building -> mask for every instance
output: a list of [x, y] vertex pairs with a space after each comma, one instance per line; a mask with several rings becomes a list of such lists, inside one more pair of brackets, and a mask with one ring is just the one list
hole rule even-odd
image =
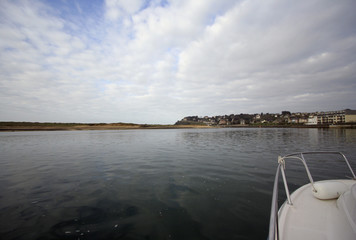
[[317, 116], [317, 124], [339, 124], [356, 122], [356, 110], [353, 110], [348, 109], [340, 111], [327, 112], [319, 113]]
[[345, 123], [356, 123], [356, 110], [354, 110], [346, 109], [345, 112]]
[[288, 111], [282, 111], [282, 114], [272, 114], [268, 113], [264, 114], [244, 114], [234, 115], [236, 114], [209, 117], [209, 116], [202, 117], [194, 116], [188, 116], [177, 122], [176, 124], [188, 125], [191, 124], [219, 125], [235, 125], [239, 124], [241, 125], [259, 123], [287, 124], [324, 125], [341, 125], [339, 124], [351, 125], [356, 124], [356, 110], [345, 109], [340, 111], [317, 112], [309, 113], [291, 113]]
[[307, 121], [308, 122], [304, 124], [308, 125], [317, 125], [318, 123], [318, 117], [313, 115], [309, 116], [309, 117]]

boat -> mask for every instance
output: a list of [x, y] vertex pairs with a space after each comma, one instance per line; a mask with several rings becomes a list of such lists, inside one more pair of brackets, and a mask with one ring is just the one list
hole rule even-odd
[[[315, 240], [324, 239], [335, 239], [356, 240], [356, 177], [345, 155], [340, 152], [300, 152], [278, 157], [278, 163], [277, 170], [274, 181], [271, 209], [268, 240], [277, 240], [306, 240], [311, 239]], [[350, 178], [340, 179], [330, 179], [318, 181], [314, 181], [309, 169], [306, 159], [313, 159], [325, 156], [326, 154], [328, 158], [332, 157], [336, 159], [340, 159], [346, 163], [347, 167], [351, 174]], [[291, 195], [288, 186], [286, 171], [285, 173], [286, 161], [299, 160], [304, 166], [309, 183], [297, 188]], [[279, 209], [278, 205], [278, 200], [279, 176], [282, 175], [286, 199]], [[312, 157], [309, 155], [316, 155]]]

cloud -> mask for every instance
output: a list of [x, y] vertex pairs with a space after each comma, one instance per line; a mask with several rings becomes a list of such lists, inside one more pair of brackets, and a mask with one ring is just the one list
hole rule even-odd
[[144, 0], [107, 0], [105, 1], [106, 7], [106, 17], [111, 20], [114, 21], [119, 19], [120, 18], [128, 16], [133, 14], [140, 10], [144, 3]]
[[[261, 2], [253, 1], [247, 1], [237, 5], [225, 14], [217, 19], [213, 25], [208, 26], [201, 38], [191, 43], [180, 55], [180, 65], [179, 73], [182, 89], [186, 89], [187, 84], [194, 88], [225, 85], [232, 87], [222, 92], [219, 99], [239, 97], [251, 100], [251, 104], [248, 108], [257, 110], [254, 106], [261, 99], [269, 101], [271, 105], [264, 104], [263, 108], [275, 111], [283, 106], [280, 102], [284, 102], [288, 97], [308, 91], [316, 94], [327, 91], [332, 92], [336, 88], [355, 85], [349, 82], [351, 75], [350, 67], [355, 64], [355, 58], [349, 54], [355, 51], [355, 31], [351, 30], [349, 22], [355, 22], [355, 17], [351, 17], [351, 10], [347, 4], [325, 2], [326, 7], [320, 2], [316, 2], [314, 6], [308, 2], [289, 3], [284, 6], [278, 2], [268, 1]], [[329, 100], [327, 104], [318, 103], [311, 107], [304, 105], [305, 110], [328, 107]], [[343, 100], [338, 100], [338, 105], [341, 109]], [[346, 19], [337, 20], [346, 13]], [[339, 68], [346, 67], [349, 71], [343, 71]], [[308, 102], [312, 104], [314, 99], [310, 97]], [[344, 93], [350, 95], [352, 91], [346, 91]], [[290, 107], [299, 105], [290, 103]], [[245, 101], [240, 104], [246, 106]], [[324, 100], [328, 97], [324, 94]], [[349, 53], [343, 52], [348, 49]]]
[[108, 0], [100, 4], [77, 2], [4, 1], [0, 3], [0, 93], [0, 120], [33, 121], [117, 122], [158, 123], [172, 123], [187, 115], [207, 115], [262, 112], [336, 110], [346, 108], [355, 108], [355, 93], [356, 54], [355, 5], [352, 0], [332, 1], [235, 1], [230, 0], [214, 1], [174, 1], [122, 1]]

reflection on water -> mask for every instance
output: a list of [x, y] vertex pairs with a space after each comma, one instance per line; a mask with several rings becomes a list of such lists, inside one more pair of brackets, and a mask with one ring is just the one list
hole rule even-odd
[[[344, 152], [349, 158], [351, 164], [356, 165], [354, 149], [356, 141], [356, 131], [351, 129], [187, 129], [173, 130], [84, 131], [72, 132], [24, 132], [0, 133], [1, 154], [0, 159], [0, 229], [1, 239], [264, 239], [267, 235], [272, 187], [278, 155], [301, 151], [336, 150]], [[291, 163], [289, 177], [293, 187], [303, 175], [301, 166]], [[333, 164], [324, 164], [311, 172], [319, 177], [326, 174], [338, 172]]]

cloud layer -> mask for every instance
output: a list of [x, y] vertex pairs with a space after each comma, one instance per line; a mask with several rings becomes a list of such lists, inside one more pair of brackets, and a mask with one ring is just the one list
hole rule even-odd
[[126, 122], [147, 123], [172, 123], [188, 115], [209, 115], [263, 112], [337, 110], [347, 108], [356, 109], [356, 17], [356, 5], [353, 0], [279, 1], [275, 0], [257, 1], [214, 0], [196, 1], [180, 0], [160, 1], [131, 0], [79, 1], [0, 1], [0, 8], [0, 121]]

